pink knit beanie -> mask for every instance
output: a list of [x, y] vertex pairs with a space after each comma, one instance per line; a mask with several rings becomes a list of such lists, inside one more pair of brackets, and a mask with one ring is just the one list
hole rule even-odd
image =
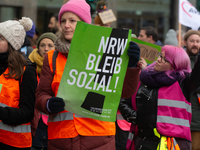
[[63, 14], [63, 13], [67, 12], [71, 12], [75, 14], [81, 18], [79, 19], [81, 19], [85, 22], [89, 24], [91, 24], [91, 20], [90, 7], [86, 2], [85, 0], [69, 0], [67, 3], [62, 6], [59, 12], [59, 21], [61, 24], [61, 17]]

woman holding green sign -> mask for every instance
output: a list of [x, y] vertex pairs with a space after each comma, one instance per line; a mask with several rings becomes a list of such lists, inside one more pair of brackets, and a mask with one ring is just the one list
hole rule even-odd
[[[61, 8], [59, 14], [59, 21], [61, 25], [62, 30], [62, 34], [55, 42], [55, 50], [48, 52], [44, 59], [43, 67], [40, 76], [40, 82], [37, 88], [36, 93], [36, 107], [41, 111], [49, 115], [48, 128], [48, 150], [53, 150], [57, 149], [62, 150], [89, 150], [93, 149], [98, 150], [115, 150], [115, 122], [109, 122], [97, 120], [77, 115], [68, 111], [64, 110], [65, 104], [62, 98], [56, 97], [61, 79], [67, 59], [70, 45], [73, 37], [77, 21], [83, 21], [91, 25], [90, 6], [83, 0], [71, 0], [64, 4]], [[130, 60], [128, 65], [127, 74], [125, 81], [122, 97], [127, 97], [132, 95], [137, 84], [139, 80], [139, 75], [140, 68], [136, 66], [139, 59], [140, 53], [140, 49], [135, 43], [131, 42], [130, 48], [128, 51], [128, 53]], [[53, 68], [56, 62], [56, 70]]]
[[[140, 82], [137, 91], [131, 98], [127, 99], [121, 99], [119, 109], [122, 115], [127, 121], [132, 123], [130, 134], [132, 135], [127, 144], [128, 149], [135, 150], [133, 149], [150, 150], [157, 150], [157, 148], [162, 150], [163, 146], [168, 147], [168, 149], [183, 150], [187, 150], [191, 149], [191, 140], [190, 125], [192, 116], [191, 111], [190, 94], [194, 92], [200, 85], [200, 79], [199, 81], [200, 71], [200, 56], [197, 57], [196, 63], [192, 71], [190, 65], [190, 60], [187, 54], [183, 48], [169, 45], [165, 45], [161, 50], [161, 53], [158, 53], [157, 61], [142, 70], [140, 76]], [[134, 132], [136, 136], [133, 136]]]

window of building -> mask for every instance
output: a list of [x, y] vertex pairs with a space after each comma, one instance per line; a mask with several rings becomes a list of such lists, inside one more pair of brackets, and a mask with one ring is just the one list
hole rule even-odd
[[0, 6], [0, 22], [2, 22], [8, 20], [18, 19], [22, 17], [22, 8], [20, 7], [12, 7], [4, 6]]

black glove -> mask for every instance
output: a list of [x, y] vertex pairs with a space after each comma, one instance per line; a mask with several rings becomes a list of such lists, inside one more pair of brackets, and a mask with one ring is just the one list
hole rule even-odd
[[51, 114], [52, 113], [58, 113], [64, 110], [65, 104], [62, 98], [57, 97], [53, 97], [49, 99], [48, 104], [48, 108]]
[[128, 67], [135, 67], [136, 66], [138, 61], [139, 61], [140, 57], [140, 49], [138, 45], [132, 41], [130, 41], [129, 49], [128, 50], [128, 54], [129, 58]]
[[131, 123], [136, 124], [136, 119], [137, 115], [136, 111], [132, 111], [134, 112], [131, 112], [131, 116], [129, 117], [127, 117], [127, 121]]
[[9, 116], [9, 112], [7, 108], [0, 106], [0, 120], [3, 120], [1, 121], [6, 120], [7, 120]]
[[131, 98], [125, 99], [121, 98], [120, 101], [120, 103], [118, 109], [120, 110], [121, 114], [125, 120], [131, 123], [136, 124], [137, 114], [135, 110], [133, 110], [131, 102]]

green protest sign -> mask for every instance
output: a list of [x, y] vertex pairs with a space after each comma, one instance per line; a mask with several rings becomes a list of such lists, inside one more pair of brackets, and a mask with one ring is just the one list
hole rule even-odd
[[157, 57], [157, 53], [160, 52], [161, 52], [161, 47], [157, 45], [150, 43], [139, 40], [135, 38], [132, 38], [131, 40], [137, 43], [140, 48], [140, 57], [144, 58], [148, 64], [149, 64], [153, 63], [156, 59]]
[[100, 120], [105, 121], [109, 121], [114, 122], [116, 119], [116, 114], [121, 96], [124, 79], [126, 73], [128, 61], [129, 57], [128, 58], [127, 51], [131, 37], [131, 30], [123, 29], [115, 29], [92, 25], [82, 22], [77, 22], [76, 28], [71, 44], [66, 65], [62, 76], [58, 91], [57, 96], [63, 98], [65, 102], [65, 109], [76, 114], [83, 116]]
[[0, 91], [1, 93], [2, 85], [2, 84], [0, 84]]

